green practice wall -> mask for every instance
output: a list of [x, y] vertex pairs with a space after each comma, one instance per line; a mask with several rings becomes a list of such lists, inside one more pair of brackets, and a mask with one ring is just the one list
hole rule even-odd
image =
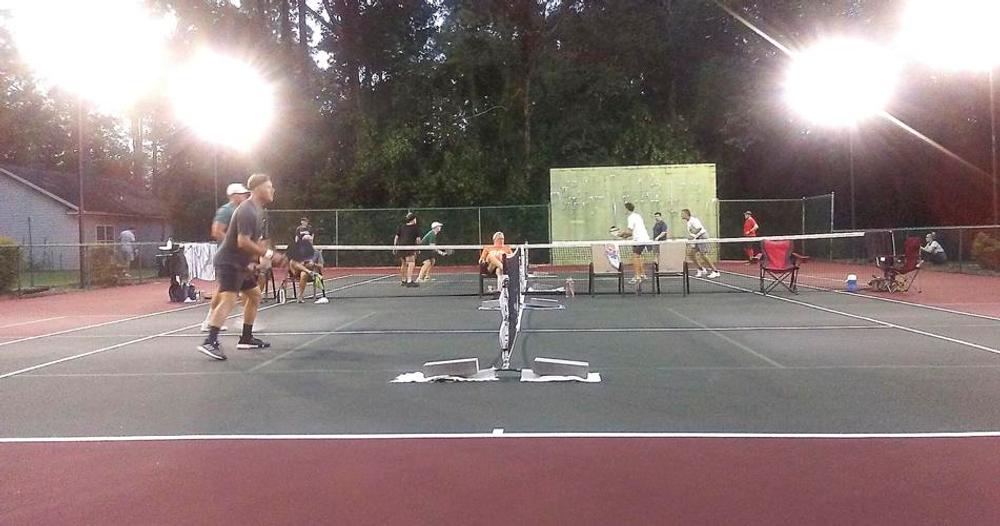
[[680, 217], [681, 209], [687, 208], [704, 223], [711, 237], [719, 237], [718, 202], [716, 191], [716, 169], [714, 164], [688, 164], [681, 165], [633, 166], [550, 169], [550, 201], [552, 237], [553, 241], [585, 241], [609, 239], [608, 229], [613, 225], [625, 228], [627, 212], [623, 206], [626, 201], [632, 201], [642, 216], [651, 236], [654, 212], [660, 211], [668, 225], [671, 238], [686, 238], [686, 227]]

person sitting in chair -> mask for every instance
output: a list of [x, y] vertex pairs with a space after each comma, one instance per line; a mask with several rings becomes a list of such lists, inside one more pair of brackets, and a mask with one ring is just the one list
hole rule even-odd
[[289, 271], [291, 276], [298, 279], [299, 286], [297, 300], [298, 303], [303, 303], [305, 289], [307, 282], [312, 281], [316, 278], [316, 274], [322, 275], [322, 265], [320, 262], [320, 252], [316, 250], [313, 245], [313, 237], [310, 232], [305, 232], [294, 245], [293, 249], [289, 251]]
[[509, 246], [505, 245], [505, 238], [503, 232], [496, 232], [493, 236], [493, 245], [484, 247], [479, 260], [481, 274], [492, 274], [496, 276], [499, 284], [503, 274], [504, 264], [504, 257], [513, 254], [513, 250]]
[[926, 235], [926, 245], [921, 247], [921, 259], [936, 264], [942, 264], [947, 261], [947, 257], [943, 248], [936, 239], [936, 234], [932, 232]]

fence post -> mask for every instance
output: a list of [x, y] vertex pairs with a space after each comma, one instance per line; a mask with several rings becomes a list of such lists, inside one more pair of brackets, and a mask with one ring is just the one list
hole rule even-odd
[[483, 244], [482, 227], [482, 206], [478, 207], [477, 208], [478, 235], [479, 244]]
[[[339, 210], [334, 210], [335, 218], [335, 245], [339, 245]], [[339, 250], [334, 250], [334, 265], [339, 268]]]
[[958, 230], [959, 238], [958, 258], [959, 268], [960, 272], [963, 268], [963, 263], [964, 257], [963, 244], [964, 232], [963, 228]]

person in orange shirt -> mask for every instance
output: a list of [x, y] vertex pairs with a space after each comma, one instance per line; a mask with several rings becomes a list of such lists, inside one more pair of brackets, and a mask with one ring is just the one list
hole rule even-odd
[[505, 245], [505, 240], [503, 232], [496, 232], [493, 236], [493, 245], [484, 247], [479, 260], [480, 268], [480, 272], [484, 274], [493, 274], [497, 276], [498, 284], [503, 274], [504, 264], [504, 257], [511, 255], [513, 251], [509, 246]]
[[[752, 214], [748, 209], [744, 214], [745, 219], [743, 227], [743, 237], [756, 237], [759, 226]], [[756, 260], [755, 243], [747, 243], [744, 250], [747, 257], [747, 264], [753, 264]]]

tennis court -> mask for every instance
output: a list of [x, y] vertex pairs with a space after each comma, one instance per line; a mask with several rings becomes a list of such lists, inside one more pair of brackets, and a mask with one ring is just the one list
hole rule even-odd
[[[498, 312], [481, 310], [476, 276], [453, 271], [415, 290], [400, 289], [394, 274], [328, 275], [329, 304], [268, 302], [259, 318], [257, 334], [273, 343], [266, 351], [235, 350], [232, 333], [222, 339], [230, 360], [216, 363], [196, 351], [206, 307], [202, 304], [45, 332], [46, 321], [17, 327], [35, 330], [0, 340], [0, 392], [5, 401], [1, 426], [3, 460], [18, 481], [20, 507], [4, 511], [9, 518], [84, 521], [101, 517], [154, 522], [303, 521], [333, 516], [351, 524], [396, 522], [431, 523], [466, 505], [470, 522], [610, 523], [766, 520], [799, 522], [818, 517], [891, 517], [919, 524], [949, 520], [975, 524], [996, 516], [1000, 496], [994, 483], [1000, 422], [1000, 318], [885, 298], [801, 287], [798, 293], [756, 294], [756, 278], [731, 272], [723, 282], [693, 277], [690, 294], [614, 293], [555, 297], [565, 310], [524, 310], [511, 366], [528, 367], [535, 356], [587, 361], [601, 382], [525, 383], [513, 371], [488, 382], [389, 383], [400, 374], [416, 371], [427, 361], [477, 357], [484, 368], [497, 358]], [[261, 492], [288, 504], [278, 509], [255, 497]], [[30, 304], [53, 298], [20, 300], [24, 312], [38, 309]], [[893, 491], [905, 474], [907, 492]]]

